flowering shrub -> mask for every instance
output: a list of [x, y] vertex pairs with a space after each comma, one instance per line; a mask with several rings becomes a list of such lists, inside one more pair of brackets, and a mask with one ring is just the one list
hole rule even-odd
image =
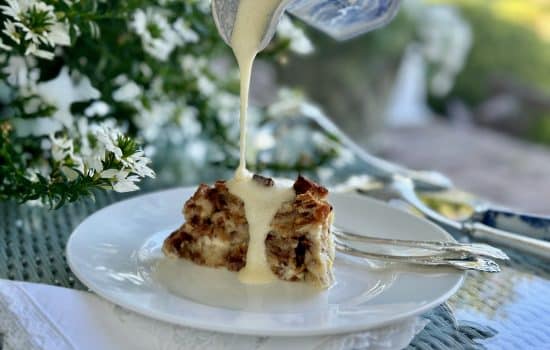
[[[116, 1], [94, 0], [0, 0], [0, 174], [0, 199], [16, 199], [23, 202], [32, 200], [57, 206], [92, 193], [92, 189], [110, 189], [120, 192], [135, 190], [140, 179], [156, 176], [144, 151], [150, 152], [152, 147], [144, 147], [159, 139], [169, 139], [175, 142], [203, 135], [219, 145], [225, 157], [233, 157], [237, 146], [235, 130], [239, 104], [237, 76], [235, 71], [217, 63], [229, 56], [229, 51], [219, 38], [210, 15], [209, 0], [156, 1], [134, 0]], [[264, 57], [276, 57], [288, 49], [303, 54], [313, 49], [304, 33], [285, 17], [275, 42]]]

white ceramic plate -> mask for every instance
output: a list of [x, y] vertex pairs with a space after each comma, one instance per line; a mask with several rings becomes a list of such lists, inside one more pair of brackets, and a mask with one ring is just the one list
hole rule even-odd
[[[442, 303], [458, 289], [463, 279], [463, 273], [454, 270], [397, 268], [374, 268], [364, 261], [338, 254], [335, 265], [336, 284], [323, 292], [298, 283], [280, 282], [264, 286], [250, 286], [239, 283], [234, 272], [197, 266], [187, 261], [165, 258], [161, 251], [162, 240], [182, 223], [181, 209], [184, 202], [193, 193], [194, 187], [165, 191], [139, 196], [107, 207], [90, 216], [75, 229], [67, 245], [67, 259], [72, 270], [79, 279], [93, 291], [114, 303], [150, 317], [186, 326], [215, 331], [255, 335], [297, 336], [341, 333], [377, 328], [426, 311]], [[337, 225], [353, 232], [405, 239], [449, 240], [451, 236], [431, 223], [376, 201], [354, 195], [333, 194], [331, 198], [335, 211]]]

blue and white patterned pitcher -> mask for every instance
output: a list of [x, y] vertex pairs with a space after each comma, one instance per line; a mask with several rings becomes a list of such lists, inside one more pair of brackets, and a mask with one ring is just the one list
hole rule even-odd
[[[286, 11], [310, 25], [326, 33], [337, 40], [345, 40], [378, 28], [386, 24], [393, 19], [399, 8], [400, 0], [282, 0], [277, 9], [272, 15], [271, 24], [264, 36], [263, 44], [264, 48], [272, 37], [281, 15]], [[221, 36], [229, 44], [240, 0], [212, 0], [213, 16]]]
[[288, 4], [287, 11], [314, 27], [328, 34], [338, 40], [345, 40], [378, 28], [383, 26], [393, 19], [399, 7], [400, 0], [295, 0]]

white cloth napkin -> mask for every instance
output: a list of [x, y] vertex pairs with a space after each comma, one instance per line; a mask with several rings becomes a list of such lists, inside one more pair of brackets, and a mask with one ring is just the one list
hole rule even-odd
[[412, 318], [384, 328], [355, 334], [332, 336], [298, 337], [263, 337], [245, 336], [203, 331], [174, 325], [151, 319], [121, 308], [104, 300], [93, 294], [69, 289], [38, 284], [0, 280], [0, 338], [4, 342], [0, 349], [5, 350], [32, 350], [36, 349], [55, 350], [75, 349], [80, 350], [121, 350], [125, 349], [140, 350], [167, 350], [176, 349], [191, 350], [198, 349], [243, 350], [252, 349], [259, 350], [296, 349], [305, 350], [400, 349], [408, 345], [414, 336], [426, 325], [427, 321], [420, 318]]

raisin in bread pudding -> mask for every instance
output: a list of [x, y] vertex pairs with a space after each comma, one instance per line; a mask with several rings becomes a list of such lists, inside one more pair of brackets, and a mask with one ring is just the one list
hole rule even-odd
[[[288, 281], [303, 281], [325, 288], [331, 285], [333, 279], [332, 268], [335, 252], [333, 241], [330, 231], [333, 218], [333, 207], [327, 202], [328, 190], [321, 186], [299, 175], [293, 186], [295, 197], [283, 203], [272, 218], [269, 231], [265, 240], [265, 256], [272, 273], [280, 279]], [[224, 267], [232, 271], [239, 271], [246, 266], [249, 237], [249, 227], [245, 212], [245, 207], [242, 199], [230, 193], [226, 181], [218, 181], [212, 187], [202, 184], [185, 204], [183, 211], [185, 223], [165, 240], [163, 250], [166, 255], [190, 260], [198, 264], [213, 267]], [[254, 180], [263, 186], [273, 186], [273, 179], [254, 175]]]

